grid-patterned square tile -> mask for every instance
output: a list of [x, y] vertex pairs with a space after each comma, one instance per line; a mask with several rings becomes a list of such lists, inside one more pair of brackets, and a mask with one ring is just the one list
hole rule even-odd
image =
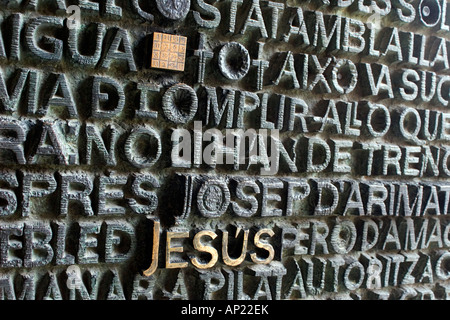
[[182, 36], [154, 32], [153, 37], [153, 41], [151, 63], [151, 67], [156, 68], [180, 71], [184, 71], [185, 63], [185, 57], [187, 38]]

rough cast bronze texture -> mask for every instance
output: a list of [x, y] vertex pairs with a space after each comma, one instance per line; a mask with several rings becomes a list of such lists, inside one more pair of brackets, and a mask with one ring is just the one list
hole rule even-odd
[[0, 299], [447, 299], [450, 295], [450, 183], [450, 139], [449, 6], [446, 0], [321, 0], [299, 1], [238, 0], [76, 1], [70, 5], [63, 0], [35, 0], [2, 2], [0, 54]]

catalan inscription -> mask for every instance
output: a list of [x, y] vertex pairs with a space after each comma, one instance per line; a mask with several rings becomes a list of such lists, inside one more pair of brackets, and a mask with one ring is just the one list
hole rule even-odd
[[41, 0], [3, 4], [0, 34], [0, 300], [120, 300], [157, 299], [252, 300], [315, 299], [450, 300], [450, 72], [450, 10], [447, 0], [322, 1], [214, 0], [101, 1], [49, 2]]

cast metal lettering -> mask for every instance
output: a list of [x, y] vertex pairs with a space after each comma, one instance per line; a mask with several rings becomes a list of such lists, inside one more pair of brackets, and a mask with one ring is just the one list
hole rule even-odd
[[0, 296], [0, 300], [65, 300], [216, 299], [241, 300], [317, 299], [450, 300], [450, 142], [450, 98], [449, 53], [450, 9], [446, 0], [319, 0], [290, 2], [261, 0], [157, 0], [152, 4], [144, 1], [80, 0], [71, 4], [58, 0], [51, 5], [39, 0], [1, 4], [0, 41]]

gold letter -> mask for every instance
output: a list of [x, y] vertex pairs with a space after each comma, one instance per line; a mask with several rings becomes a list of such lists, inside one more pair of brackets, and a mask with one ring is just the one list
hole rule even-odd
[[255, 234], [254, 241], [255, 246], [259, 248], [264, 249], [269, 252], [269, 256], [265, 259], [261, 259], [257, 257], [256, 253], [253, 253], [250, 255], [253, 262], [257, 264], [266, 264], [270, 263], [273, 259], [274, 255], [274, 251], [273, 247], [269, 244], [266, 244], [260, 240], [261, 235], [265, 233], [271, 237], [275, 234], [274, 233], [271, 229], [261, 229]]
[[171, 240], [174, 238], [185, 238], [189, 237], [189, 232], [167, 232], [166, 251], [166, 268], [184, 268], [188, 266], [188, 262], [179, 262], [171, 263], [170, 260], [170, 253], [173, 252], [183, 252], [183, 246], [171, 247]]
[[203, 235], [208, 236], [212, 238], [214, 240], [217, 236], [216, 232], [205, 230], [203, 230], [196, 234], [193, 240], [193, 245], [195, 249], [201, 252], [206, 252], [212, 255], [211, 259], [208, 263], [204, 264], [205, 263], [200, 263], [198, 259], [196, 258], [192, 258], [191, 261], [194, 266], [200, 269], [207, 269], [213, 267], [216, 263], [218, 259], [218, 253], [216, 249], [214, 247], [202, 244], [200, 240]]
[[152, 262], [149, 268], [142, 273], [146, 276], [150, 276], [156, 271], [158, 262], [159, 243], [160, 237], [160, 222], [158, 221], [154, 221], [153, 232], [153, 239], [152, 258]]
[[[222, 247], [222, 254], [224, 263], [229, 266], [236, 266], [240, 264], [244, 261], [246, 255], [248, 240], [249, 230], [245, 230], [241, 255], [236, 259], [232, 259], [229, 257], [228, 250], [228, 232], [226, 231], [223, 232]], [[239, 227], [236, 231], [236, 239], [241, 229]]]

